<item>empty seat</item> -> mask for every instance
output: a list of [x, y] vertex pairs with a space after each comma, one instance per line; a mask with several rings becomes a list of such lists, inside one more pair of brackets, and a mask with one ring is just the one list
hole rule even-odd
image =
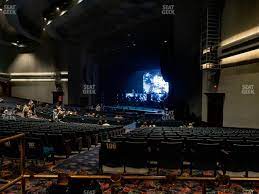
[[122, 146], [123, 142], [104, 142], [101, 144], [101, 148], [99, 154], [99, 164], [102, 171], [105, 172], [110, 171], [105, 169], [110, 168], [117, 168], [116, 169], [117, 171], [113, 170], [115, 171], [112, 173], [118, 172], [118, 168], [120, 168], [119, 171], [121, 173], [125, 172], [124, 171], [124, 167], [123, 152]]
[[183, 142], [161, 142], [159, 149], [159, 153], [158, 166], [159, 168], [174, 169], [182, 169], [183, 157], [183, 152], [184, 146]]

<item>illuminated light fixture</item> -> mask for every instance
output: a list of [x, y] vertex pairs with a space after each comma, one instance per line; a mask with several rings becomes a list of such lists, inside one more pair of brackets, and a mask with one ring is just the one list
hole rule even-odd
[[3, 11], [2, 7], [1, 9], [0, 7], [0, 11]]
[[78, 4], [84, 1], [82, 0], [78, 0], [77, 3]]
[[210, 69], [215, 67], [215, 64], [211, 63], [206, 63], [201, 65], [202, 69]]
[[47, 30], [45, 29], [47, 28], [43, 28], [43, 31]]
[[[10, 73], [11, 76], [54, 76], [57, 74], [54, 72], [23, 72], [19, 73], [13, 72], [15, 73]], [[61, 73], [61, 75], [68, 75], [68, 72], [67, 71], [63, 71], [59, 73]]]
[[45, 23], [47, 20], [47, 18], [44, 18]]
[[228, 45], [235, 42], [239, 41], [243, 39], [251, 36], [257, 34], [259, 35], [259, 26], [257, 26], [248, 30], [235, 35], [222, 41], [220, 44], [221, 47]]
[[205, 54], [211, 52], [211, 48], [209, 47], [205, 49], [204, 48], [202, 53]]
[[14, 82], [51, 82], [56, 80], [54, 79], [12, 79], [9, 81]]
[[236, 63], [240, 62], [245, 61], [256, 59], [259, 59], [259, 49], [257, 49], [243, 53], [228, 57], [221, 59], [221, 65], [227, 64]]
[[67, 11], [68, 10], [65, 10], [61, 12], [60, 15], [60, 16], [64, 15]]
[[16, 45], [20, 48], [23, 48], [27, 46], [23, 44], [18, 44], [20, 45]]
[[14, 42], [10, 44], [13, 44], [11, 45], [18, 46], [18, 44]]
[[66, 78], [64, 78], [59, 81], [63, 82], [68, 82], [68, 79]]
[[63, 75], [68, 75], [68, 72], [66, 71], [61, 71], [60, 74]]
[[47, 23], [47, 25], [51, 24], [52, 22], [52, 20], [49, 20]]
[[164, 39], [164, 43], [167, 43], [169, 41], [165, 40]]
[[58, 7], [57, 6], [56, 11], [60, 11], [60, 8]]
[[20, 73], [10, 73], [11, 76], [54, 76], [55, 74], [55, 72], [24, 72]]
[[[56, 79], [10, 79], [11, 82], [52, 82], [56, 81]], [[59, 81], [64, 82], [68, 82], [68, 79], [62, 79]]]

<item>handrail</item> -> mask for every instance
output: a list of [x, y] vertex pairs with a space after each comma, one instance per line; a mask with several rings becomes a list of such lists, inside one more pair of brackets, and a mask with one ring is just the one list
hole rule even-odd
[[17, 178], [11, 181], [4, 185], [0, 188], [0, 192], [1, 192], [7, 189], [18, 182], [19, 181], [21, 181], [21, 193], [24, 194], [25, 194], [25, 180], [24, 176], [25, 158], [25, 143], [24, 139], [25, 135], [26, 134], [22, 133], [13, 136], [1, 139], [0, 140], [0, 144], [2, 144], [6, 142], [15, 140], [20, 139], [20, 169], [21, 175]]
[[0, 140], [0, 144], [10, 141], [18, 139], [25, 137], [25, 134], [22, 133], [20, 134], [9, 137], [1, 139]]
[[18, 182], [22, 180], [23, 176], [19, 176], [19, 177], [9, 182], [0, 188], [0, 192], [1, 192], [7, 189], [12, 186]]
[[[125, 180], [167, 180], [168, 178], [168, 176], [151, 176], [125, 175], [121, 175], [121, 178]], [[217, 181], [217, 177], [194, 177], [190, 176], [190, 177], [179, 176], [175, 176], [174, 179], [174, 180], [179, 181]], [[67, 175], [68, 178], [75, 179], [112, 179], [112, 175]], [[42, 175], [38, 174], [39, 175], [29, 175], [27, 174], [23, 177], [30, 179], [30, 178], [35, 179], [45, 179], [43, 178], [50, 179], [55, 179], [59, 178], [59, 175], [45, 175], [47, 174]], [[251, 177], [230, 177], [229, 180], [232, 181], [259, 181], [259, 178]]]
[[[191, 177], [177, 176], [155, 176], [133, 175], [129, 175], [121, 174], [123, 175], [114, 176], [117, 179], [113, 181], [121, 181], [122, 179], [127, 180], [168, 180], [173, 182], [174, 181], [197, 181], [202, 183], [202, 193], [206, 194], [206, 182], [215, 181], [219, 181], [222, 179], [227, 178], [228, 181], [242, 181], [255, 182], [259, 182], [259, 177], [230, 177], [226, 176], [218, 177], [195, 177], [189, 176]], [[0, 188], [0, 192], [4, 191], [5, 190], [13, 185], [18, 182], [21, 181], [21, 194], [25, 194], [25, 180], [28, 179], [57, 179], [61, 176], [57, 175], [46, 174], [42, 175], [38, 174], [39, 175], [32, 175], [24, 174], [25, 154], [25, 142], [24, 140], [25, 134], [19, 134], [11, 137], [8, 137], [0, 140], [0, 144], [10, 141], [18, 139], [21, 139], [20, 144], [20, 159], [21, 175], [17, 178], [11, 181], [4, 185]], [[73, 179], [95, 179], [112, 180], [114, 175], [64, 175], [68, 178]]]

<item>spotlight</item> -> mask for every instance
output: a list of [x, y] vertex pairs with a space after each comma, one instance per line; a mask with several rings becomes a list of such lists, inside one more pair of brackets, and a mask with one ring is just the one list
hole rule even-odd
[[52, 20], [49, 20], [47, 23], [47, 25], [51, 24], [52, 22]]
[[67, 11], [68, 10], [65, 10], [61, 12], [60, 15], [60, 16], [64, 15]]
[[57, 6], [56, 11], [60, 11], [60, 8], [58, 7]]
[[167, 43], [169, 41], [165, 40], [164, 39], [164, 43]]
[[20, 48], [23, 48], [27, 46], [23, 44], [21, 44], [17, 46]]
[[47, 30], [45, 29], [47, 28], [43, 28], [43, 31]]
[[2, 7], [1, 9], [0, 7], [0, 11], [3, 11]]
[[47, 18], [44, 18], [45, 23], [47, 20]]

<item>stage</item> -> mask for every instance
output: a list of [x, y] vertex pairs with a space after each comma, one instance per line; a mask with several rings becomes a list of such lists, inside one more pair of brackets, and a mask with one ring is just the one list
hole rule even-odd
[[120, 111], [138, 112], [139, 112], [151, 114], [163, 114], [164, 112], [164, 110], [163, 109], [151, 108], [146, 107], [134, 106], [121, 106], [117, 105], [119, 106], [104, 106], [105, 109], [110, 109]]

